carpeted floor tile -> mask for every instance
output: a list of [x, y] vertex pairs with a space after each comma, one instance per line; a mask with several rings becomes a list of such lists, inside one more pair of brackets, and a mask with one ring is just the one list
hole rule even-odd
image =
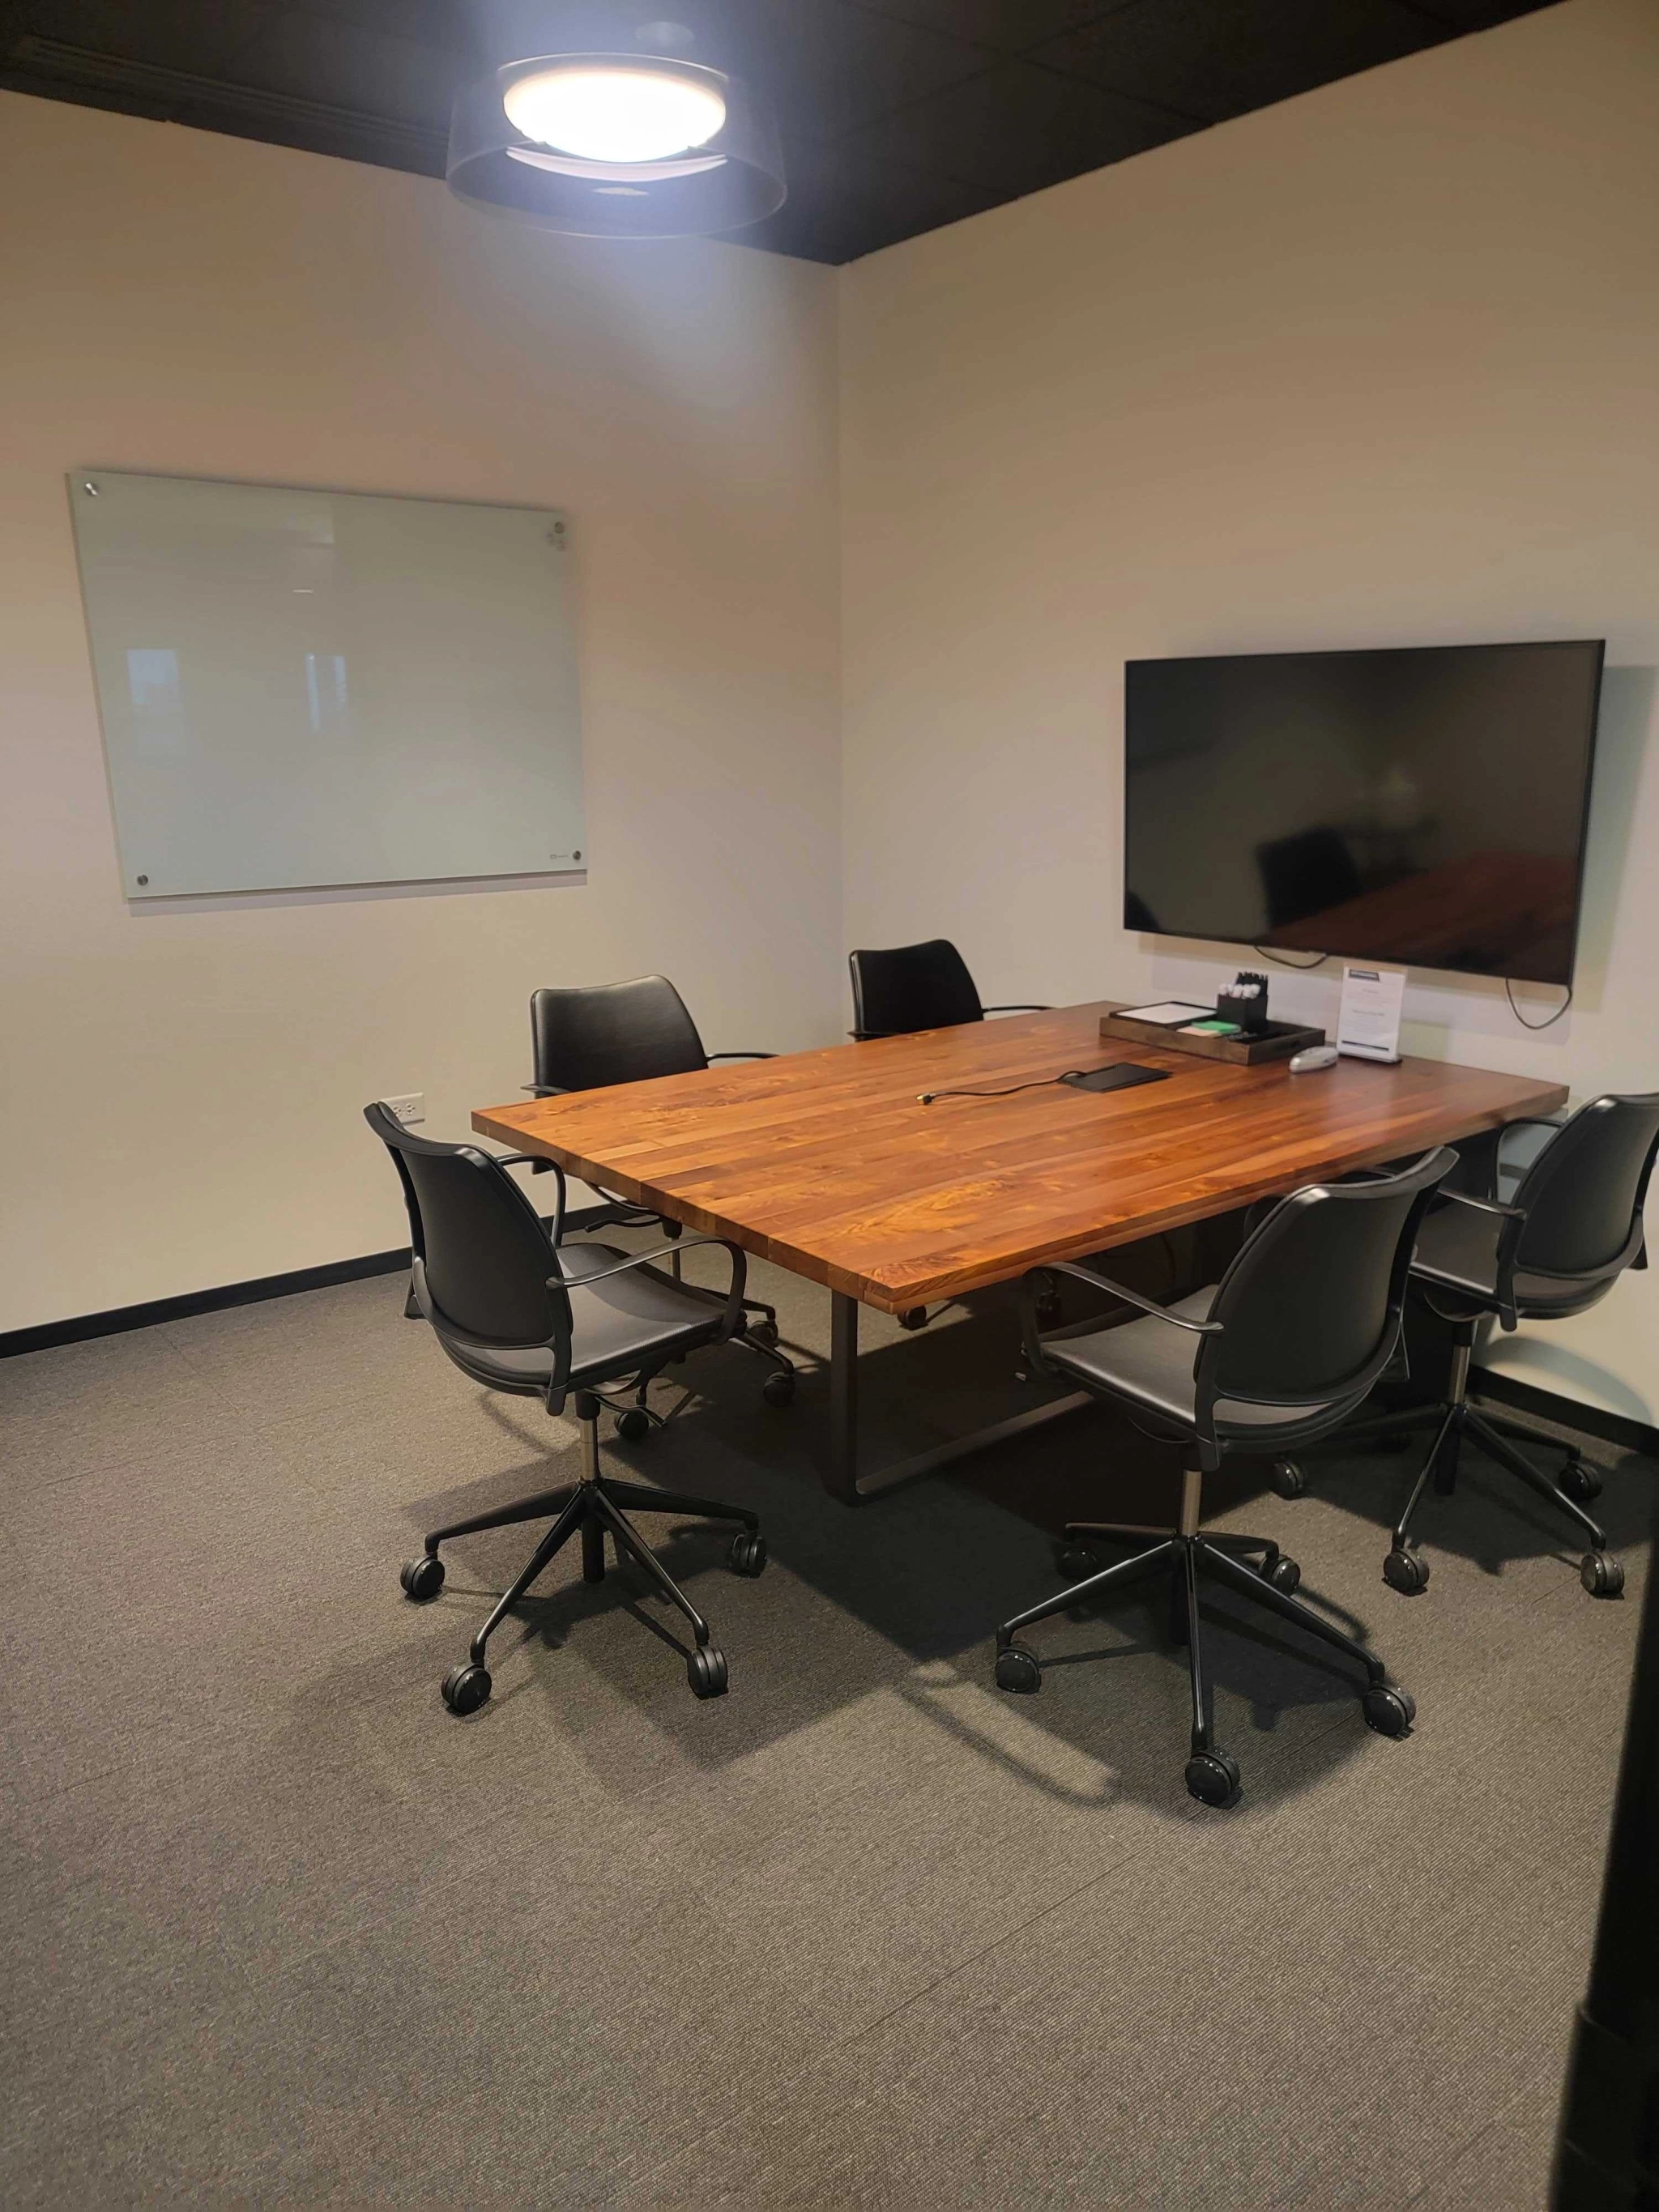
[[[1631, 1571], [1626, 1599], [1597, 1605], [1578, 1589], [1576, 1548], [1478, 1463], [1424, 1521], [1431, 1588], [1405, 1601], [1379, 1575], [1407, 1459], [1323, 1454], [1305, 1499], [1281, 1502], [1247, 1468], [1215, 1485], [1213, 1511], [1293, 1551], [1312, 1591], [1418, 1698], [1416, 1731], [1395, 1743], [1365, 1729], [1351, 1666], [1218, 1598], [1202, 1624], [1219, 1735], [1245, 1769], [1243, 1802], [1217, 1815], [1184, 1793], [1188, 1674], [1156, 1601], [1070, 1609], [1032, 1633], [1048, 1663], [1040, 1696], [1012, 1699], [992, 1686], [996, 1621], [1059, 1588], [1050, 1532], [1065, 1516], [1164, 1512], [1173, 1480], [1158, 1450], [1095, 1408], [854, 1514], [819, 1484], [829, 1302], [809, 1285], [755, 1266], [804, 1370], [792, 1410], [762, 1404], [760, 1363], [730, 1346], [687, 1364], [694, 1398], [665, 1431], [605, 1455], [640, 1480], [722, 1497], [763, 1514], [772, 1562], [758, 1582], [726, 1572], [723, 1533], [663, 1516], [650, 1530], [729, 1655], [732, 1694], [702, 1705], [686, 1690], [680, 1620], [630, 1573], [589, 1587], [568, 1553], [491, 1645], [495, 1697], [466, 1723], [443, 1711], [436, 1686], [538, 1534], [512, 1528], [456, 1543], [437, 1602], [407, 1605], [395, 1575], [425, 1530], [575, 1475], [574, 1424], [477, 1391], [442, 1358], [392, 1276], [0, 1364], [0, 1421], [17, 1510], [0, 1646], [0, 1985], [9, 2097], [0, 2130], [0, 2199], [8, 2204], [843, 2207], [1405, 2208], [1541, 2206], [1560, 2068], [1589, 1952], [1634, 1635], [1652, 1468], [1607, 1449], [1606, 1520]], [[912, 1335], [864, 1317], [870, 1448], [894, 1455], [1030, 1402], [995, 1297]]]

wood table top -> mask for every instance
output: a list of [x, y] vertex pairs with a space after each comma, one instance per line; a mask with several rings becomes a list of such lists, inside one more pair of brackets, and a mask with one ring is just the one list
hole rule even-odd
[[[1329, 1071], [1293, 1078], [1284, 1061], [1247, 1068], [1097, 1036], [1109, 1001], [836, 1047], [475, 1111], [471, 1126], [483, 1136], [555, 1160], [568, 1172], [882, 1310], [896, 1311], [1015, 1277], [1033, 1265], [1108, 1249], [1348, 1170], [1398, 1158], [1565, 1103], [1565, 1085], [1417, 1058], [1387, 1066], [1345, 1059]], [[1168, 1070], [1169, 1080], [1097, 1095], [1055, 1085], [1002, 1098], [917, 1100], [921, 1091], [1006, 1085], [1122, 1061]]]

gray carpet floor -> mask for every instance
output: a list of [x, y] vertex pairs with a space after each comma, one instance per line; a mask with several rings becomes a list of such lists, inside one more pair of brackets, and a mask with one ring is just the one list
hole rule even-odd
[[[1244, 1766], [1243, 1803], [1216, 1814], [1184, 1794], [1186, 1671], [1151, 1605], [1049, 1624], [1041, 1648], [1094, 1661], [1053, 1667], [1039, 1697], [1009, 1699], [990, 1682], [994, 1624], [1056, 1586], [1047, 1528], [1064, 1514], [1168, 1509], [1174, 1482], [1159, 1455], [1101, 1408], [856, 1514], [829, 1501], [813, 1471], [823, 1382], [811, 1374], [787, 1413], [759, 1404], [759, 1364], [729, 1346], [698, 1358], [696, 1403], [649, 1443], [606, 1451], [643, 1479], [729, 1497], [763, 1515], [773, 1562], [758, 1582], [728, 1575], [719, 1534], [663, 1523], [662, 1552], [711, 1617], [732, 1668], [729, 1698], [699, 1705], [686, 1689], [674, 1617], [629, 1576], [585, 1586], [573, 1548], [492, 1647], [495, 1700], [466, 1722], [441, 1708], [437, 1684], [534, 1536], [512, 1528], [458, 1545], [438, 1603], [407, 1605], [395, 1576], [423, 1529], [574, 1474], [574, 1425], [477, 1391], [444, 1361], [391, 1277], [34, 1355], [0, 1365], [9, 1523], [0, 1730], [0, 2199], [9, 2207], [129, 2204], [514, 2206], [1528, 2208], [1541, 2205], [1565, 2043], [1588, 1958], [1641, 1589], [1650, 1465], [1595, 1445], [1631, 1584], [1620, 1603], [1585, 1597], [1568, 1547], [1479, 1462], [1425, 1524], [1434, 1579], [1411, 1601], [1381, 1583], [1382, 1533], [1407, 1463], [1323, 1456], [1310, 1498], [1288, 1504], [1237, 1475], [1217, 1492], [1224, 1523], [1278, 1535], [1316, 1591], [1374, 1640], [1420, 1707], [1410, 1739], [1370, 1735], [1341, 1664], [1219, 1607], [1206, 1632], [1222, 1740]], [[913, 1449], [951, 1421], [1016, 1407], [1006, 1318], [994, 1305], [908, 1339], [871, 1317], [866, 1402], [877, 1444]], [[808, 1356], [827, 1345], [824, 1295], [757, 1266], [752, 1274]]]

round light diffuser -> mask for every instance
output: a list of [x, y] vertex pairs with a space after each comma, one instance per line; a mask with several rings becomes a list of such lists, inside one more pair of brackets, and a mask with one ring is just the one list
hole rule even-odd
[[562, 153], [608, 164], [656, 163], [701, 147], [724, 126], [726, 111], [723, 89], [714, 73], [659, 62], [635, 63], [577, 59], [561, 61], [514, 80], [503, 92], [502, 105], [508, 121], [525, 138]]
[[583, 54], [539, 58], [510, 64], [460, 94], [452, 119], [447, 177], [460, 197], [517, 213], [554, 228], [585, 235], [665, 236], [727, 231], [759, 220], [782, 204], [786, 187], [775, 127], [742, 83], [722, 72], [678, 59], [630, 55]]

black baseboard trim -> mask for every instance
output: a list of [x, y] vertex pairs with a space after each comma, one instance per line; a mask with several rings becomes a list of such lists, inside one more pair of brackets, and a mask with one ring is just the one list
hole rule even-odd
[[408, 1247], [210, 1289], [0, 1334], [0, 1359], [126, 1332], [214, 1311], [258, 1303], [409, 1269], [411, 1255]]
[[1472, 1392], [1540, 1419], [1553, 1421], [1632, 1451], [1659, 1458], [1659, 1426], [1607, 1413], [1578, 1401], [1498, 1373], [1475, 1367], [1470, 1370], [1469, 1385]]

